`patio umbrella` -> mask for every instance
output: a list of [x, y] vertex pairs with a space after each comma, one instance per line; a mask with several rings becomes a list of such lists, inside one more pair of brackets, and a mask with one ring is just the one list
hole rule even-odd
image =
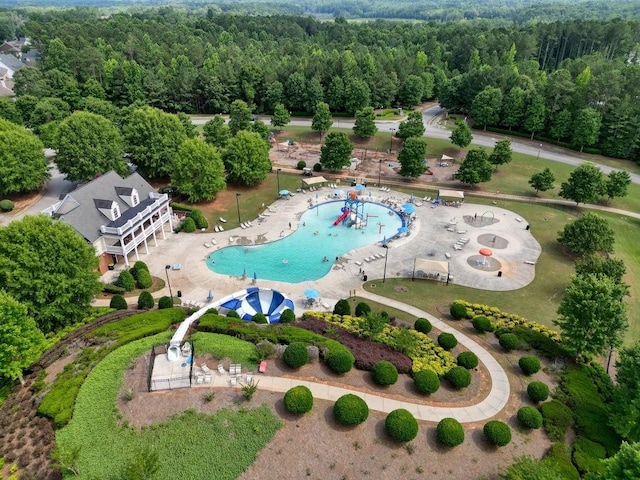
[[365, 189], [365, 186], [361, 184], [356, 184], [355, 188], [356, 190], [356, 191], [360, 192]]
[[279, 195], [284, 196], [289, 195], [290, 193], [290, 191], [283, 189], [284, 190], [280, 190]]
[[415, 213], [415, 207], [413, 204], [409, 203], [406, 203], [402, 205], [403, 212], [407, 214], [410, 214]]
[[304, 292], [305, 297], [310, 298], [316, 299], [320, 297], [320, 294], [318, 290], [314, 289], [306, 289]]
[[483, 260], [482, 265], [486, 265], [486, 259], [491, 256], [493, 254], [491, 249], [487, 248], [481, 248], [479, 251], [480, 255], [484, 256], [483, 257]]

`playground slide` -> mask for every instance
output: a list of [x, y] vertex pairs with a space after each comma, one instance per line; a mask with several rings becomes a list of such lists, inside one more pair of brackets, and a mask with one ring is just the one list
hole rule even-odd
[[345, 210], [341, 215], [333, 224], [333, 226], [336, 226], [349, 215], [349, 210]]

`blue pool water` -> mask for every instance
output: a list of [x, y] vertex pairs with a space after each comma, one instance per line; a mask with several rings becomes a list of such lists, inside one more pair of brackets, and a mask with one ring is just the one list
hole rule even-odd
[[[403, 225], [403, 219], [398, 213], [381, 204], [366, 202], [359, 212], [364, 212], [364, 218], [369, 215], [366, 227], [359, 229], [350, 228], [342, 224], [334, 227], [333, 223], [340, 217], [344, 201], [335, 201], [321, 204], [317, 207], [307, 210], [302, 216], [297, 229], [290, 235], [277, 241], [261, 245], [225, 247], [211, 254], [207, 260], [208, 268], [217, 273], [240, 276], [245, 273], [248, 278], [255, 276], [259, 279], [296, 283], [305, 281], [316, 280], [324, 276], [331, 270], [336, 258], [354, 249], [392, 238]], [[270, 228], [267, 221], [260, 229]], [[324, 256], [329, 260], [323, 262]]]

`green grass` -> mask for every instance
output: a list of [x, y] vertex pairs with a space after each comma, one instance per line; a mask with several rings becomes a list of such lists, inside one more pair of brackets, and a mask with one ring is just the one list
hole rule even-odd
[[200, 355], [208, 353], [212, 354], [218, 360], [229, 357], [235, 363], [241, 363], [243, 367], [247, 367], [250, 369], [255, 369], [257, 362], [257, 353], [254, 344], [227, 335], [201, 332], [195, 332], [192, 337], [196, 351], [196, 355]]
[[78, 462], [81, 473], [77, 479], [108, 478], [120, 478], [124, 467], [137, 453], [147, 448], [158, 454], [159, 470], [154, 478], [170, 478], [180, 471], [180, 477], [196, 480], [211, 478], [213, 468], [217, 479], [235, 479], [250, 465], [254, 462], [257, 454], [271, 439], [281, 424], [265, 405], [251, 410], [232, 411], [225, 408], [212, 416], [189, 411], [140, 431], [119, 425], [116, 404], [117, 396], [123, 381], [123, 371], [131, 361], [145, 352], [154, 344], [165, 342], [171, 337], [171, 331], [130, 343], [113, 352], [95, 367], [82, 387], [77, 399], [73, 418], [67, 426], [57, 432], [56, 441], [63, 456], [75, 448], [80, 447]]

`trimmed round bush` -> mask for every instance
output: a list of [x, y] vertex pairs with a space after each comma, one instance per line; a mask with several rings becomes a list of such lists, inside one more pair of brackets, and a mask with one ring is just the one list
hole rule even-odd
[[506, 333], [499, 337], [499, 343], [502, 347], [504, 349], [508, 351], [516, 350], [520, 344], [520, 340], [515, 334], [511, 333]]
[[465, 305], [459, 302], [453, 302], [450, 308], [450, 313], [453, 319], [457, 320], [461, 319], [468, 318], [468, 311]]
[[523, 373], [528, 376], [532, 375], [538, 372], [541, 368], [540, 362], [537, 357], [531, 356], [524, 356], [520, 358], [518, 363]]
[[283, 360], [288, 367], [296, 369], [301, 367], [308, 362], [308, 355], [307, 348], [305, 344], [301, 342], [293, 342], [287, 346], [283, 354]]
[[471, 381], [471, 375], [469, 371], [464, 367], [460, 366], [455, 366], [448, 371], [445, 375], [445, 377], [451, 384], [455, 388], [464, 388], [470, 385]]
[[132, 268], [131, 267], [132, 273], [137, 272], [141, 270], [144, 270], [149, 271], [148, 265], [143, 261], [137, 260], [134, 264]]
[[201, 210], [197, 209], [193, 209], [190, 215], [190, 218], [192, 218], [194, 222], [197, 229], [204, 229], [208, 228], [209, 224]]
[[141, 289], [145, 289], [151, 287], [153, 280], [151, 275], [148, 270], [141, 269], [137, 271], [136, 282], [137, 288]]
[[495, 332], [494, 332], [497, 339], [501, 338], [499, 337], [507, 333], [512, 333], [511, 329], [510, 329], [506, 327], [503, 327], [496, 329]]
[[315, 163], [312, 168], [314, 172], [321, 172], [323, 168], [321, 163]]
[[158, 307], [159, 309], [163, 309], [172, 308], [173, 306], [173, 302], [171, 297], [167, 296], [164, 296], [159, 299], [158, 303]]
[[228, 319], [229, 318], [235, 318], [240, 319], [240, 315], [238, 314], [236, 310], [229, 310], [226, 315]]
[[466, 351], [459, 354], [457, 358], [457, 363], [458, 365], [467, 369], [474, 369], [478, 366], [479, 362], [477, 357], [472, 351]]
[[383, 386], [392, 385], [396, 383], [398, 379], [398, 372], [396, 367], [390, 362], [382, 360], [375, 363], [372, 368], [372, 372], [374, 381], [379, 385]]
[[14, 208], [14, 204], [11, 200], [7, 199], [4, 199], [0, 201], [0, 211], [5, 212], [9, 212], [13, 210]]
[[152, 296], [147, 290], [141, 292], [138, 298], [138, 308], [141, 309], [148, 309], [153, 308], [154, 304], [154, 300]]
[[533, 429], [538, 429], [542, 426], [543, 420], [542, 414], [538, 410], [538, 409], [532, 406], [524, 406], [518, 410], [517, 414], [517, 418], [519, 422], [523, 427]]
[[129, 270], [126, 270], [121, 272], [118, 278], [114, 283], [115, 285], [125, 289], [125, 291], [134, 291], [136, 284], [134, 278], [132, 274]]
[[371, 313], [371, 308], [368, 304], [364, 302], [361, 302], [356, 305], [355, 310], [355, 316], [358, 317], [364, 317]]
[[495, 329], [490, 319], [483, 315], [478, 315], [472, 318], [472, 323], [475, 330], [482, 333], [487, 332], [493, 331]]
[[282, 313], [279, 322], [282, 323], [290, 323], [294, 321], [295, 321], [295, 314], [293, 310], [286, 308]]
[[439, 389], [440, 385], [440, 380], [437, 374], [431, 370], [421, 370], [413, 374], [414, 383], [416, 388], [420, 393], [425, 394], [430, 394], [434, 393]]
[[494, 445], [501, 447], [509, 444], [512, 438], [511, 428], [505, 423], [501, 421], [494, 420], [486, 423], [483, 428], [483, 432], [488, 441]]
[[350, 315], [351, 313], [351, 308], [349, 302], [345, 299], [341, 299], [335, 304], [334, 308], [333, 313], [339, 315]]
[[458, 342], [456, 338], [453, 334], [442, 332], [438, 337], [438, 344], [444, 349], [448, 351], [451, 350], [457, 346]]
[[358, 425], [364, 422], [368, 418], [369, 410], [365, 401], [361, 398], [353, 394], [346, 394], [339, 398], [335, 403], [333, 409], [334, 417], [337, 422], [344, 425]]
[[428, 319], [424, 318], [419, 318], [415, 321], [414, 326], [415, 330], [422, 333], [427, 334], [432, 330], [432, 325], [430, 321]]
[[126, 310], [128, 309], [128, 305], [124, 297], [121, 295], [115, 294], [111, 299], [110, 304], [110, 308], [113, 308], [119, 310]]
[[327, 353], [324, 358], [325, 363], [331, 370], [333, 372], [337, 374], [343, 374], [349, 372], [353, 367], [355, 359], [349, 350], [345, 348], [336, 349]]
[[419, 428], [417, 420], [414, 417], [407, 409], [396, 409], [388, 414], [385, 421], [385, 428], [390, 437], [397, 442], [407, 442], [412, 440], [417, 436]]
[[298, 414], [307, 413], [312, 409], [314, 400], [311, 391], [306, 386], [297, 386], [290, 389], [285, 393], [284, 400], [285, 409], [291, 413]]
[[253, 315], [252, 320], [254, 323], [262, 324], [266, 324], [268, 323], [267, 318], [264, 314], [260, 313], [255, 313], [257, 314]]
[[529, 398], [534, 402], [542, 402], [548, 399], [549, 393], [549, 387], [545, 383], [538, 381], [532, 381], [527, 387], [527, 393]]
[[306, 166], [306, 162], [302, 160], [301, 160], [297, 162], [296, 167], [297, 170], [301, 170], [305, 168]]
[[437, 424], [436, 435], [438, 442], [447, 447], [454, 447], [463, 443], [465, 438], [463, 426], [454, 418], [444, 418]]
[[181, 226], [181, 230], [187, 233], [191, 233], [195, 232], [196, 228], [196, 226], [195, 222], [192, 217], [187, 217], [183, 222]]

